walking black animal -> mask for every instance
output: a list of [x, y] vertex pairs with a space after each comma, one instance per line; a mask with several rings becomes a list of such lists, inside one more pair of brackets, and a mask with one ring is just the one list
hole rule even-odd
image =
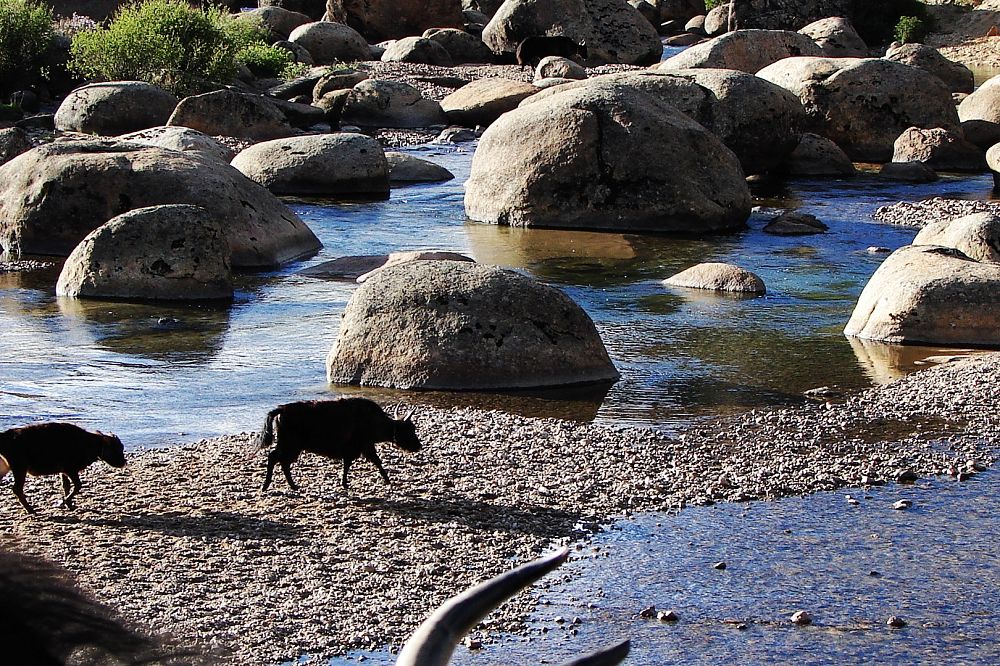
[[35, 512], [26, 499], [23, 489], [27, 473], [36, 476], [62, 474], [63, 497], [62, 506], [73, 509], [73, 499], [83, 486], [78, 473], [99, 458], [115, 468], [125, 467], [124, 447], [118, 437], [101, 433], [91, 433], [75, 425], [67, 423], [44, 423], [11, 429], [0, 433], [0, 478], [12, 471], [14, 479], [13, 492], [27, 513]]
[[562, 36], [536, 36], [525, 38], [518, 45], [515, 53], [517, 65], [536, 67], [543, 58], [549, 56], [557, 56], [571, 59], [576, 55], [585, 61], [588, 56], [586, 44], [578, 44], [568, 37]]
[[415, 452], [421, 449], [410, 413], [402, 419], [390, 418], [376, 402], [362, 398], [348, 398], [330, 401], [303, 401], [281, 405], [267, 414], [263, 429], [258, 438], [258, 448], [266, 448], [275, 442], [275, 448], [269, 453], [263, 491], [271, 484], [274, 467], [278, 462], [291, 489], [298, 489], [290, 474], [290, 467], [304, 450], [323, 456], [343, 460], [342, 486], [348, 490], [348, 474], [351, 464], [361, 455], [375, 465], [385, 482], [389, 484], [389, 478], [375, 449], [376, 442], [392, 442], [406, 451]]

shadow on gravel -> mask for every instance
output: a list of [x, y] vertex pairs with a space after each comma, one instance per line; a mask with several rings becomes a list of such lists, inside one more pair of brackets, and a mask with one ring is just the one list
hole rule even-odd
[[169, 535], [198, 537], [210, 539], [232, 538], [241, 539], [289, 539], [303, 535], [303, 529], [297, 525], [226, 512], [205, 512], [204, 515], [139, 514], [111, 518], [91, 517], [80, 514], [70, 515], [55, 515], [47, 517], [51, 522], [69, 524], [90, 525], [96, 527], [137, 531], [154, 531]]
[[401, 500], [367, 499], [358, 501], [374, 508], [429, 522], [457, 522], [479, 530], [513, 532], [552, 538], [568, 535], [580, 523], [585, 520], [584, 514], [539, 506], [514, 507], [477, 501], [412, 498]]

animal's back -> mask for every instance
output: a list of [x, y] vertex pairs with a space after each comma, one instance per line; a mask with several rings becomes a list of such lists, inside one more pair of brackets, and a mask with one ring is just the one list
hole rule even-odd
[[16, 428], [0, 433], [0, 454], [7, 462], [11, 469], [26, 469], [31, 475], [44, 475], [60, 473], [66, 470], [78, 471], [96, 460], [100, 451], [100, 440], [98, 436], [72, 424], [64, 423], [43, 423]]
[[343, 457], [346, 447], [360, 446], [368, 442], [372, 436], [381, 436], [388, 419], [377, 403], [365, 398], [344, 398], [335, 400], [294, 402], [280, 406], [277, 438], [280, 446], [292, 446], [332, 457]]

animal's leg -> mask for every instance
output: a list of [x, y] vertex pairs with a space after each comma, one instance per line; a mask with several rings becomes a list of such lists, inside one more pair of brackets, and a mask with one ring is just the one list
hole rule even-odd
[[343, 463], [342, 486], [346, 493], [348, 489], [348, 476], [350, 465], [352, 464], [353, 460], [349, 458], [344, 458]]
[[278, 450], [276, 449], [269, 453], [267, 463], [265, 479], [263, 484], [262, 491], [266, 491], [272, 482], [273, 469], [278, 460]]
[[20, 471], [15, 470], [14, 475], [14, 479], [13, 492], [22, 506], [29, 514], [34, 513], [34, 510], [26, 499], [23, 489], [26, 477], [26, 470]]
[[282, 459], [280, 462], [283, 473], [287, 482], [289, 486], [292, 490], [298, 490], [298, 486], [296, 484], [293, 480], [291, 475], [290, 470], [292, 460]]
[[[82, 483], [77, 472], [69, 472], [68, 475], [73, 484], [73, 491], [64, 497], [63, 505], [71, 509], [75, 508], [72, 501], [74, 497], [78, 494], [82, 487]], [[64, 475], [64, 490], [66, 486], [66, 475]]]
[[66, 473], [61, 474], [61, 478], [63, 493], [63, 500], [60, 506], [70, 506], [67, 502], [70, 495], [71, 489], [71, 480]]
[[375, 465], [387, 485], [391, 483], [388, 475], [382, 464], [382, 462], [373, 447], [372, 449], [364, 452], [363, 455]]

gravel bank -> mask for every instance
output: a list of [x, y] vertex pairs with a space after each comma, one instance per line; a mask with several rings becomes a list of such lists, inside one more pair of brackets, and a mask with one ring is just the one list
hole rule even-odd
[[[339, 465], [307, 455], [292, 469], [303, 490], [291, 493], [280, 478], [268, 493], [259, 492], [265, 455], [254, 450], [248, 433], [132, 455], [124, 472], [98, 464], [84, 474], [86, 485], [76, 513], [46, 506], [57, 497], [55, 478], [29, 479], [28, 495], [41, 510], [34, 518], [23, 515], [9, 491], [9, 478], [0, 489], [1, 546], [45, 554], [76, 573], [85, 587], [143, 627], [174, 633], [184, 643], [227, 653], [235, 664], [274, 663], [303, 654], [327, 656], [353, 649], [398, 645], [432, 608], [467, 585], [496, 574], [558, 542], [582, 538], [602, 524], [629, 512], [673, 509], [689, 504], [776, 497], [895, 479], [905, 469], [921, 475], [993, 463], [1000, 423], [995, 407], [1000, 399], [1000, 354], [990, 354], [931, 369], [835, 403], [754, 412], [694, 427], [676, 440], [640, 429], [619, 430], [552, 420], [534, 420], [493, 412], [421, 409], [416, 419], [426, 449], [410, 456], [385, 444], [383, 458], [395, 485], [386, 488], [372, 467], [361, 461], [352, 472], [353, 494], [345, 497], [338, 485]], [[533, 602], [524, 594], [491, 619], [489, 630], [515, 630]]]
[[921, 228], [933, 222], [952, 220], [967, 215], [980, 212], [989, 212], [1000, 216], [1000, 202], [935, 198], [914, 202], [901, 202], [880, 207], [872, 214], [873, 219], [880, 222], [917, 228]]

